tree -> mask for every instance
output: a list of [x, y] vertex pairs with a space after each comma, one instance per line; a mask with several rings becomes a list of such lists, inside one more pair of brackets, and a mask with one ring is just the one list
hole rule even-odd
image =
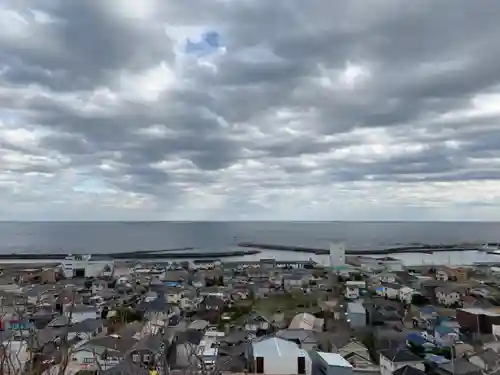
[[[41, 343], [37, 328], [31, 322], [26, 299], [22, 305], [14, 301], [13, 305], [2, 306], [3, 313], [2, 320], [2, 325], [6, 333], [6, 338], [0, 344], [0, 374], [5, 375], [37, 375], [48, 370], [50, 375], [64, 375], [72, 354], [72, 347], [69, 342], [68, 337], [75, 299], [76, 290], [72, 292], [71, 302], [66, 313], [68, 313], [68, 323], [61, 328], [60, 334], [42, 342]], [[53, 357], [46, 354], [46, 350], [50, 348], [56, 349], [57, 356]], [[10, 309], [10, 313], [6, 311]]]
[[[207, 361], [204, 357], [205, 348], [189, 343], [184, 345], [187, 352], [188, 366], [183, 369], [183, 375], [221, 375], [223, 371], [227, 371], [227, 367], [234, 357], [228, 356], [221, 355], [220, 348], [221, 348], [218, 344], [214, 347], [216, 355], [212, 359]], [[164, 375], [168, 375], [170, 371], [167, 366], [164, 371]], [[245, 339], [242, 343], [248, 343], [249, 339]]]

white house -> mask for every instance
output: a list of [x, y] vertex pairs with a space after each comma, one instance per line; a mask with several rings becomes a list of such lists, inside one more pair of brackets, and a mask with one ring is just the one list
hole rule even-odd
[[461, 294], [457, 291], [448, 288], [440, 287], [435, 289], [435, 293], [438, 303], [445, 306], [451, 306], [455, 304], [460, 304], [461, 300]]
[[379, 280], [383, 283], [395, 283], [397, 279], [397, 277], [394, 273], [390, 273], [387, 272], [383, 273], [378, 276]]
[[292, 375], [298, 374], [303, 375], [312, 375], [312, 362], [307, 352], [299, 347], [296, 343], [275, 337], [271, 337], [257, 342], [252, 343], [250, 352], [250, 362], [253, 368], [253, 372], [258, 374], [279, 375], [285, 374]]
[[353, 300], [358, 299], [360, 296], [360, 290], [366, 288], [366, 282], [364, 281], [346, 281], [345, 284], [345, 298]]
[[435, 276], [437, 280], [446, 281], [448, 281], [450, 276], [445, 270], [444, 270], [441, 269], [436, 271]]
[[101, 260], [92, 260], [92, 255], [68, 255], [59, 266], [60, 269], [66, 278], [70, 278], [95, 277], [99, 277], [106, 272], [110, 272], [113, 273], [114, 265], [114, 261], [112, 260], [107, 261]]
[[106, 335], [107, 329], [104, 325], [104, 321], [98, 318], [94, 319], [90, 318], [92, 319], [87, 319], [75, 324], [68, 328], [68, 340], [72, 340], [77, 337], [81, 340], [89, 340], [95, 337]]
[[182, 297], [179, 301], [179, 305], [181, 309], [185, 310], [189, 310], [191, 311], [197, 309], [202, 301], [202, 298], [192, 298]]
[[80, 370], [86, 370], [90, 371], [105, 370], [115, 367], [123, 358], [120, 352], [112, 349], [99, 346], [94, 346], [90, 345], [85, 342], [82, 342], [83, 345], [75, 347], [74, 351], [72, 352], [68, 368], [76, 368]]
[[336, 352], [349, 362], [353, 367], [354, 373], [361, 372], [370, 372], [375, 373], [379, 371], [379, 367], [372, 362], [369, 351], [364, 345], [355, 339], [351, 339], [348, 343], [344, 345], [340, 345], [338, 348], [334, 346], [332, 352]]
[[408, 287], [404, 286], [399, 289], [399, 300], [407, 304], [411, 304], [412, 300], [414, 295], [418, 294], [418, 293], [415, 289]]
[[167, 303], [174, 304], [179, 304], [183, 297], [183, 291], [181, 290], [170, 289], [166, 292], [165, 297], [165, 299]]
[[380, 371], [380, 375], [391, 375], [397, 370], [405, 366], [410, 366], [416, 368], [420, 370], [425, 371], [425, 367], [421, 358], [414, 354], [410, 351], [406, 349], [387, 349], [379, 351], [380, 355], [379, 361]]
[[400, 285], [397, 284], [385, 283], [383, 285], [377, 286], [375, 291], [377, 295], [383, 296], [388, 298], [391, 299], [396, 299], [399, 297], [399, 293]]

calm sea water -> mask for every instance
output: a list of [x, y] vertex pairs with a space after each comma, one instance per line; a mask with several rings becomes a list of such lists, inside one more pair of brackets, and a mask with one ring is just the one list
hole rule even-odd
[[500, 242], [500, 223], [430, 222], [267, 222], [194, 222], [184, 223], [162, 222], [123, 223], [117, 222], [54, 222], [40, 223], [18, 222], [1, 222], [0, 227], [0, 252], [56, 252], [109, 253], [133, 250], [149, 250], [188, 247], [211, 250], [225, 250], [233, 246], [239, 241], [248, 241], [327, 248], [330, 241], [345, 241], [350, 249], [388, 246], [415, 243], [428, 243], [433, 244], [463, 242]]

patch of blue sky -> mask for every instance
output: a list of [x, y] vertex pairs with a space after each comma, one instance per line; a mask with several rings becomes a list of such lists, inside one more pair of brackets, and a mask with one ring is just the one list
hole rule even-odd
[[195, 41], [188, 38], [185, 45], [185, 53], [199, 56], [203, 56], [215, 53], [224, 47], [221, 43], [220, 38], [220, 34], [216, 31], [207, 31], [200, 36], [199, 40]]

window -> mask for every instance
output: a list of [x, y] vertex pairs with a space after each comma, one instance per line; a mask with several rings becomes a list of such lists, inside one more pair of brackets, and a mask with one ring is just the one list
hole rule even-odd
[[145, 354], [143, 357], [143, 361], [145, 362], [149, 362], [150, 359], [150, 355], [149, 354]]
[[298, 374], [302, 375], [305, 374], [305, 357], [299, 357], [297, 358], [298, 370]]
[[133, 362], [139, 362], [140, 358], [141, 357], [137, 354], [134, 354], [132, 357]]
[[256, 357], [256, 373], [261, 374], [265, 373], [264, 372], [264, 358], [262, 357]]

